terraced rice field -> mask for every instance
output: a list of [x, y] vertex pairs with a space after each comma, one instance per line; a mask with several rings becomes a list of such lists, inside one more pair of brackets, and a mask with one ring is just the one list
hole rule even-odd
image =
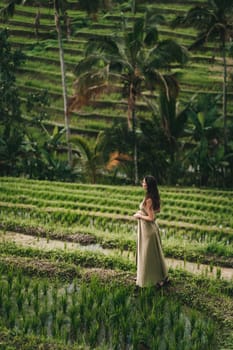
[[135, 290], [135, 276], [136, 222], [132, 217], [143, 197], [143, 191], [140, 187], [96, 185], [39, 181], [16, 178], [0, 178], [0, 267], [1, 271], [0, 298], [0, 340], [21, 349], [38, 349], [39, 344], [43, 350], [49, 345], [51, 349], [141, 349], [143, 345], [153, 349], [233, 349], [232, 323], [233, 319], [233, 205], [233, 192], [207, 189], [160, 187], [162, 209], [157, 219], [160, 227], [162, 242], [172, 282], [162, 290], [144, 289], [139, 292]]
[[[7, 24], [1, 23], [1, 28], [5, 27], [9, 28], [10, 40], [15, 48], [19, 47], [28, 55], [24, 66], [20, 68], [17, 81], [23, 99], [28, 92], [37, 92], [43, 89], [48, 89], [52, 106], [48, 109], [48, 117], [47, 124], [63, 126], [63, 105], [58, 46], [54, 25], [53, 10], [45, 5], [40, 7], [41, 17], [38, 39], [36, 38], [34, 22], [38, 7], [17, 5], [14, 17]], [[119, 30], [120, 23], [122, 18], [122, 8], [116, 5], [107, 13], [99, 13], [97, 22], [90, 21], [85, 12], [77, 10], [75, 4], [70, 3], [69, 15], [71, 20], [72, 34], [68, 41], [64, 34], [64, 53], [67, 75], [67, 85], [69, 97], [74, 94], [73, 85], [75, 79], [74, 68], [83, 56], [83, 51], [85, 44], [91, 37], [96, 36], [110, 35]], [[215, 59], [213, 61], [213, 45], [209, 44], [204, 48], [190, 55], [188, 66], [181, 70], [180, 85], [181, 83], [180, 98], [181, 105], [186, 104], [194, 94], [219, 94], [222, 90], [221, 84], [222, 80], [222, 63], [218, 50], [214, 48]], [[121, 119], [126, 118], [126, 103], [118, 96], [102, 96], [90, 106], [88, 111], [73, 113], [71, 119], [71, 128], [74, 134], [81, 134], [95, 136], [99, 131], [110, 127], [116, 116]], [[160, 14], [165, 16], [167, 24], [159, 26], [160, 39], [172, 38], [187, 47], [194, 41], [196, 35], [195, 30], [178, 28], [174, 30], [168, 25], [177, 15], [184, 14], [194, 2], [182, 2], [166, 1], [148, 5], [153, 8]], [[128, 24], [132, 23], [133, 16], [129, 10], [124, 13]], [[232, 83], [229, 79], [228, 88], [229, 102], [232, 98]], [[233, 65], [230, 58], [228, 63], [229, 71], [229, 77], [232, 73]], [[137, 107], [142, 113], [145, 108], [144, 103], [139, 103]], [[229, 116], [233, 113], [231, 105], [229, 103]], [[0, 1], [0, 8], [4, 2]], [[111, 111], [105, 111], [110, 107]]]

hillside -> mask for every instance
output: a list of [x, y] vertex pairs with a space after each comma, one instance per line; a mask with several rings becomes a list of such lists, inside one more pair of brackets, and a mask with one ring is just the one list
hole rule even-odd
[[[17, 6], [14, 17], [6, 24], [1, 23], [1, 27], [9, 27], [10, 40], [15, 48], [20, 47], [27, 56], [26, 63], [18, 70], [17, 81], [22, 99], [30, 92], [36, 92], [42, 89], [48, 89], [51, 103], [48, 112], [48, 124], [63, 126], [63, 104], [57, 36], [54, 23], [53, 9], [46, 7], [41, 2], [40, 11], [40, 23], [37, 38], [35, 32], [35, 19], [38, 8], [31, 5]], [[115, 5], [108, 13], [99, 13], [97, 21], [93, 21], [88, 18], [86, 13], [75, 8], [75, 3], [71, 3], [71, 9], [68, 13], [70, 20], [71, 34], [69, 40], [65, 37], [63, 42], [65, 58], [67, 83], [69, 96], [73, 95], [74, 71], [75, 64], [82, 58], [84, 45], [92, 36], [110, 35], [118, 30], [121, 19], [123, 7]], [[214, 58], [210, 43], [200, 51], [193, 52], [186, 67], [182, 71], [180, 82], [181, 87], [180, 96], [180, 104], [184, 104], [195, 94], [221, 94], [222, 64], [219, 54], [216, 49]], [[80, 111], [72, 112], [71, 123], [72, 134], [95, 136], [100, 130], [111, 127], [114, 120], [124, 120], [126, 116], [126, 102], [122, 97], [118, 88], [116, 91], [107, 95], [103, 95]], [[155, 5], [152, 1], [149, 6], [155, 8], [159, 14], [163, 14], [168, 22], [177, 16], [187, 11], [189, 7], [199, 1], [165, 1], [156, 1]], [[172, 38], [186, 46], [190, 45], [195, 37], [195, 32], [191, 29], [172, 29], [167, 25], [160, 25], [159, 30], [161, 38]], [[143, 103], [139, 103], [139, 107], [143, 116], [149, 116], [148, 108]], [[124, 14], [129, 24], [133, 14], [127, 11]], [[233, 93], [230, 84], [228, 92], [232, 100]], [[232, 75], [233, 65], [229, 60], [229, 68]], [[233, 105], [229, 106], [230, 111], [233, 115]], [[1, 0], [0, 5], [4, 5]]]

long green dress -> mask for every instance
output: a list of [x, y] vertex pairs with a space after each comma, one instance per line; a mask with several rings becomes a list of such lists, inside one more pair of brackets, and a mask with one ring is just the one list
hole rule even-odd
[[[168, 273], [161, 245], [161, 240], [158, 226], [156, 221], [147, 221], [139, 218], [138, 223], [137, 252], [137, 275], [136, 284], [141, 287], [153, 286], [162, 281], [167, 277]], [[143, 215], [147, 215], [142, 202], [140, 205], [140, 210]]]

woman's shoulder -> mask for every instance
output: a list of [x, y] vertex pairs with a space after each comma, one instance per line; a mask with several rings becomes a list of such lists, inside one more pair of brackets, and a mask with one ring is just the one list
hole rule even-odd
[[153, 203], [152, 198], [148, 197], [147, 198], [146, 197], [144, 201], [146, 205], [152, 205]]
[[153, 202], [151, 198], [149, 197], [144, 200], [144, 205], [145, 207], [150, 209], [153, 208]]
[[149, 197], [145, 199], [144, 202], [144, 206], [147, 208], [152, 209], [155, 213], [159, 213], [160, 211], [160, 207], [155, 209], [154, 209], [153, 205], [153, 201], [152, 198]]

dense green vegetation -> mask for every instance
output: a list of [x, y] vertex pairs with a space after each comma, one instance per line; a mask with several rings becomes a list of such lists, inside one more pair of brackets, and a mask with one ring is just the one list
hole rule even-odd
[[[169, 268], [172, 284], [161, 290], [147, 289], [137, 292], [134, 287], [136, 238], [136, 222], [132, 216], [143, 196], [143, 189], [131, 186], [95, 185], [29, 180], [18, 178], [2, 177], [0, 181], [0, 267], [1, 271], [0, 298], [0, 331], [1, 343], [11, 345], [13, 349], [47, 349], [74, 349], [137, 349], [143, 344], [153, 349], [175, 348], [192, 349], [232, 349], [232, 335], [230, 326], [233, 320], [232, 307], [233, 280], [221, 278], [221, 267], [233, 268], [232, 240], [233, 236], [232, 205], [232, 191], [202, 190], [196, 188], [160, 187], [162, 210], [158, 218], [165, 256], [182, 259], [184, 263], [184, 269]], [[207, 269], [198, 277], [184, 271], [186, 262], [205, 263]], [[20, 238], [24, 236], [34, 238], [34, 243], [28, 244]], [[63, 247], [56, 248], [55, 242], [63, 242]], [[42, 244], [43, 238], [47, 241]]]
[[131, 289], [114, 283], [103, 285], [96, 279], [92, 279], [90, 283], [83, 283], [80, 287], [77, 281], [65, 284], [58, 281], [51, 284], [47, 279], [36, 280], [23, 276], [20, 272], [16, 275], [10, 270], [7, 275], [1, 275], [1, 292], [3, 297], [0, 309], [4, 318], [3, 322], [10, 328], [18, 330], [18, 333], [26, 334], [35, 334], [46, 337], [51, 336], [61, 342], [66, 343], [83, 343], [92, 350], [99, 344], [100, 349], [118, 349], [135, 348], [141, 343], [150, 344], [151, 348], [175, 347], [181, 344], [183, 349], [193, 348], [210, 349], [216, 343], [214, 323], [201, 318], [197, 312], [186, 310], [169, 298], [161, 295], [155, 298], [153, 291], [149, 290], [142, 291], [136, 299], [133, 295]]
[[[233, 247], [233, 143], [232, 103], [233, 91], [233, 46], [233, 6], [231, 0], [161, 1], [114, 0], [42, 1], [0, 0], [0, 281], [0, 350], [110, 350], [233, 350]], [[157, 216], [165, 257], [168, 264], [171, 283], [162, 289], [135, 289], [136, 220], [132, 217], [144, 195], [141, 188], [134, 186], [147, 173], [157, 176], [161, 198], [161, 212]]]
[[[171, 39], [187, 50], [196, 42], [201, 29], [206, 30], [196, 23], [194, 29], [189, 24], [189, 9], [195, 6], [207, 5], [211, 12], [215, 11], [214, 2], [203, 1], [181, 3], [170, 1], [153, 3], [147, 2], [142, 3], [122, 1], [103, 4], [99, 1], [99, 12], [92, 2], [68, 2], [66, 8], [58, 9], [64, 58], [68, 108], [65, 122], [59, 56], [59, 42], [54, 21], [54, 10], [43, 2], [39, 6], [32, 1], [15, 7], [13, 16], [5, 23], [1, 22], [1, 28], [8, 28], [8, 34], [2, 34], [2, 39], [11, 44], [11, 53], [17, 48], [22, 49], [25, 55], [24, 63], [16, 64], [17, 70], [11, 72], [15, 77], [14, 88], [20, 97], [18, 114], [22, 128], [14, 145], [9, 141], [16, 138], [14, 132], [17, 126], [10, 132], [3, 128], [3, 118], [0, 125], [1, 135], [0, 153], [1, 157], [1, 174], [19, 175], [26, 174], [32, 178], [67, 180], [75, 179], [84, 181], [113, 183], [121, 178], [130, 183], [135, 182], [146, 173], [152, 173], [157, 176], [160, 183], [209, 185], [218, 186], [232, 186], [232, 103], [232, 49], [230, 44], [225, 47], [227, 74], [227, 89], [223, 83], [224, 63], [218, 33], [213, 32], [215, 37], [208, 36], [206, 43], [189, 52], [188, 64], [181, 63]], [[141, 70], [139, 76], [140, 61], [137, 57], [137, 68], [134, 73], [140, 83], [132, 91], [138, 88], [136, 100], [127, 98], [127, 80], [122, 79], [127, 71], [119, 71], [121, 63], [111, 60], [111, 56], [101, 56], [104, 62], [111, 62], [114, 69], [114, 81], [107, 80], [108, 89], [102, 92], [99, 86], [104, 76], [93, 60], [90, 71], [98, 81], [87, 80], [81, 84], [85, 89], [80, 91], [81, 83], [74, 85], [75, 80], [81, 82], [81, 73], [85, 72], [83, 64], [77, 76], [76, 65], [87, 59], [86, 46], [94, 39], [96, 43], [104, 38], [122, 45], [122, 38], [128, 36], [128, 41], [133, 32], [137, 37], [139, 26], [144, 32], [144, 43], [139, 52], [151, 60], [142, 59], [140, 63], [157, 64], [149, 79]], [[229, 26], [226, 30], [231, 29], [231, 4], [226, 1], [224, 15]], [[144, 18], [145, 9], [153, 14], [146, 27], [141, 27], [140, 21]], [[67, 148], [71, 147], [73, 156], [68, 165], [66, 158]], [[126, 125], [127, 114], [134, 121], [132, 127]], [[90, 99], [89, 90], [84, 91], [89, 86], [95, 93], [95, 98]], [[152, 45], [152, 37], [155, 47], [149, 56], [148, 44]], [[163, 43], [167, 40], [168, 49], [162, 51]], [[2, 54], [10, 60], [4, 48], [2, 43]], [[104, 130], [101, 142], [96, 135]], [[1, 104], [1, 117], [6, 107]], [[8, 2], [0, 2], [2, 9]], [[8, 112], [9, 123], [13, 115]], [[176, 20], [175, 29], [170, 26]], [[128, 69], [126, 61], [123, 69]], [[80, 92], [85, 95], [80, 99]], [[80, 141], [80, 134], [85, 139]], [[71, 113], [69, 117], [67, 122], [67, 113]], [[47, 98], [43, 90], [47, 90]], [[165, 58], [165, 52], [170, 54]], [[10, 163], [5, 158], [12, 159]], [[119, 145], [119, 137], [122, 141]]]

